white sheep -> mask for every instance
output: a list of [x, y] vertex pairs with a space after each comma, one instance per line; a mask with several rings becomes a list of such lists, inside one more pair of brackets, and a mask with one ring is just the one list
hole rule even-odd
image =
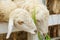
[[[21, 9], [21, 8], [17, 8], [17, 9], [15, 9], [14, 11], [12, 11], [9, 18], [9, 26], [8, 26], [9, 28], [8, 28], [8, 34], [7, 34], [7, 38], [9, 38], [10, 35], [11, 33], [13, 28], [13, 25], [17, 28], [20, 29], [20, 31], [25, 31], [31, 33], [31, 34], [35, 34], [35, 32], [34, 31], [36, 30], [36, 25], [34, 24], [33, 19], [31, 17], [28, 11], [26, 11], [27, 10]], [[13, 15], [13, 14], [15, 14]], [[13, 24], [13, 23], [15, 23]], [[15, 25], [14, 24], [15, 24]]]

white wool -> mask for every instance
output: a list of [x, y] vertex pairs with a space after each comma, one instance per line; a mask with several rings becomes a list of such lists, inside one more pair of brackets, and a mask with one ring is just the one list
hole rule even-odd
[[[0, 17], [0, 21], [8, 21], [9, 16], [10, 12], [16, 8], [17, 8], [16, 4], [11, 1], [5, 1], [1, 0], [0, 3], [0, 15], [3, 15]], [[3, 18], [3, 16], [4, 16], [4, 17]]]
[[12, 1], [10, 0], [0, 0], [1, 1]]
[[42, 0], [14, 0], [14, 1], [17, 5], [17, 6], [21, 8], [22, 7], [28, 6], [32, 6], [37, 3], [40, 4], [42, 3]]

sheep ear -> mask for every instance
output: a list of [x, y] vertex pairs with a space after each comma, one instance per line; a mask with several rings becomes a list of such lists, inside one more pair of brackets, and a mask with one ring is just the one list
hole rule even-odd
[[8, 28], [8, 32], [6, 38], [7, 39], [8, 39], [12, 31], [13, 27], [13, 18], [11, 18], [9, 19]]

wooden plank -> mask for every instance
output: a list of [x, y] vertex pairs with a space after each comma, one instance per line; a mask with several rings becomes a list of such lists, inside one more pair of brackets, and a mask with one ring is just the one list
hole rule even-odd
[[49, 26], [53, 25], [60, 24], [60, 14], [58, 15], [50, 15], [49, 17], [49, 21], [48, 19]]
[[50, 40], [60, 40], [60, 37], [55, 37], [57, 38], [53, 38]]
[[33, 35], [28, 33], [28, 40], [38, 40], [38, 38], [37, 34]]
[[[22, 31], [23, 32], [18, 31], [20, 32], [15, 32], [11, 33], [11, 34], [8, 40], [27, 40], [27, 33]], [[7, 40], [6, 37], [6, 33], [4, 34], [0, 34], [0, 40]]]

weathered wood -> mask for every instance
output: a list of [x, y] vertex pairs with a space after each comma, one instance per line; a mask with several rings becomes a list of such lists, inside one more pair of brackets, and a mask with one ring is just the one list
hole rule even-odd
[[60, 27], [59, 29], [60, 25], [59, 23], [59, 25], [55, 25], [49, 26], [49, 34], [51, 38], [59, 37], [60, 33], [59, 35]]
[[48, 0], [46, 1], [47, 3], [46, 4], [48, 9], [50, 12], [50, 14], [59, 14], [60, 12], [60, 0]]
[[53, 9], [53, 6], [54, 0], [47, 0], [47, 4], [46, 4], [48, 9], [50, 13], [51, 14], [55, 14], [52, 9]]
[[53, 11], [55, 13], [60, 13], [60, 0], [54, 0]]
[[58, 25], [58, 35], [60, 38], [60, 25]]
[[[27, 33], [25, 32], [14, 32], [14, 34], [13, 32], [8, 40], [23, 40], [27, 40]], [[0, 40], [7, 40], [6, 38], [6, 34], [0, 34]]]

